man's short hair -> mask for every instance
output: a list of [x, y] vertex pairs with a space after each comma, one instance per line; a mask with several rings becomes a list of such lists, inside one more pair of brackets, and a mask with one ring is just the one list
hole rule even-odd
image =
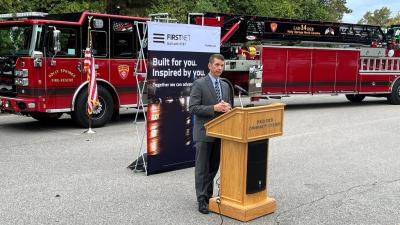
[[224, 56], [220, 54], [212, 54], [209, 59], [209, 63], [212, 64], [214, 61], [214, 59], [218, 59], [222, 61], [225, 61]]

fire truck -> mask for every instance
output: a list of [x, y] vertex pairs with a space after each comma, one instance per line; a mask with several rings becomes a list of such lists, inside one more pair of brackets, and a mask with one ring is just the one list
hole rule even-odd
[[90, 31], [92, 43], [92, 52], [95, 58], [95, 66], [97, 74], [98, 91], [100, 104], [93, 114], [92, 121], [92, 127], [103, 126], [112, 119], [118, 119], [120, 107], [137, 107], [139, 102], [137, 88], [142, 79], [141, 76], [133, 76], [137, 65], [137, 54], [139, 50], [139, 36], [143, 35], [143, 31], [138, 24], [147, 22], [148, 18], [144, 18], [92, 13], [88, 12], [61, 14], [51, 14], [36, 12], [0, 14], [0, 110], [4, 112], [16, 113], [31, 116], [40, 121], [48, 121], [57, 119], [64, 113], [68, 113], [77, 124], [84, 127], [88, 127], [88, 120], [86, 107], [88, 87], [87, 77], [83, 68], [84, 50], [88, 45], [88, 35]]
[[[144, 89], [140, 84], [145, 80], [146, 72], [140, 70], [146, 63], [146, 29], [139, 24], [144, 24], [151, 18], [145, 18], [104, 14], [86, 12], [62, 14], [50, 14], [37, 12], [0, 14], [0, 111], [31, 116], [40, 121], [49, 121], [57, 119], [64, 113], [68, 113], [77, 124], [84, 127], [88, 127], [88, 118], [86, 114], [87, 88], [88, 84], [85, 71], [83, 70], [84, 50], [88, 45], [89, 31], [92, 41], [92, 50], [95, 60], [100, 104], [92, 117], [92, 127], [99, 127], [118, 117], [120, 108], [138, 107], [143, 102], [140, 97]], [[224, 76], [233, 83], [246, 88], [253, 100], [268, 97], [279, 98], [297, 94], [344, 94], [350, 102], [361, 102], [366, 96], [385, 97], [391, 104], [400, 104], [400, 26], [393, 26], [386, 32], [377, 26], [336, 23], [214, 13], [188, 14], [189, 23], [221, 27], [221, 52], [226, 58]]]
[[350, 102], [361, 102], [366, 96], [385, 97], [392, 104], [400, 104], [400, 56], [399, 45], [400, 31], [399, 26], [393, 26], [386, 32], [379, 26], [311, 21], [264, 17], [214, 13], [207, 13], [203, 14], [188, 14], [189, 23], [195, 24], [221, 27], [221, 52], [226, 58], [224, 76], [232, 82], [246, 88], [250, 96], [255, 100], [265, 97], [278, 98], [299, 94], [329, 94], [333, 95], [344, 94]]

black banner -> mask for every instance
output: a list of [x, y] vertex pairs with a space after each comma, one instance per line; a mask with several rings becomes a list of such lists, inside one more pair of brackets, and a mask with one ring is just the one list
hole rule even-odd
[[148, 68], [147, 89], [148, 95], [147, 126], [147, 175], [160, 172], [184, 168], [193, 166], [195, 161], [195, 150], [193, 146], [192, 131], [193, 118], [189, 113], [189, 100], [191, 87], [193, 82], [196, 78], [204, 76], [208, 71], [207, 66], [209, 57], [212, 53], [219, 52], [220, 44], [220, 28], [203, 26], [189, 25], [185, 24], [159, 23], [148, 22], [149, 26], [148, 31], [149, 35], [148, 52]]
[[189, 113], [189, 103], [190, 89], [193, 81], [197, 78], [203, 76], [207, 73], [207, 66], [210, 53], [174, 52], [151, 51], [148, 58], [149, 62], [148, 93], [147, 130], [147, 144], [148, 174], [194, 166], [194, 162], [195, 150], [193, 146], [192, 131], [193, 126], [192, 117]]

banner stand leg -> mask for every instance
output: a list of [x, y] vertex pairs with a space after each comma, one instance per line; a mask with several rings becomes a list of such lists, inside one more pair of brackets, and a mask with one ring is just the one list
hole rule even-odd
[[[147, 23], [135, 21], [136, 30], [139, 39], [140, 49], [137, 59], [134, 66], [134, 75], [136, 79], [137, 87], [137, 109], [134, 122], [136, 131], [136, 140], [138, 151], [138, 155], [135, 161], [131, 163], [128, 167], [136, 172], [139, 171], [143, 171], [143, 169], [147, 176], [147, 151], [146, 147], [147, 127], [147, 121], [145, 109], [144, 99], [143, 99], [147, 81], [147, 61], [145, 58], [144, 50], [147, 45]], [[141, 132], [139, 129], [140, 123], [137, 122], [139, 114], [143, 114], [144, 120], [144, 128]], [[144, 80], [139, 80], [139, 77], [144, 78]], [[140, 30], [143, 30], [143, 33], [140, 33]]]

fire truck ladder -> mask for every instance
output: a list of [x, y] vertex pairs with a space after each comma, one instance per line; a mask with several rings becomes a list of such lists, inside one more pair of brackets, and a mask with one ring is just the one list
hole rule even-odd
[[170, 18], [169, 14], [167, 13], [158, 13], [156, 14], [149, 14], [149, 16], [151, 19], [151, 21], [155, 22], [172, 23], [176, 23], [178, 22], [177, 19]]
[[[147, 46], [147, 23], [143, 22], [135, 21], [135, 25], [139, 41], [140, 48], [136, 62], [134, 66], [134, 73], [138, 87], [137, 90], [137, 101], [138, 105], [137, 108], [134, 122], [136, 130], [136, 141], [138, 152], [138, 156], [136, 161], [132, 163], [129, 167], [134, 169], [134, 172], [137, 172], [140, 160], [143, 164], [143, 167], [146, 174], [147, 174], [147, 162], [145, 156], [146, 152], [147, 152], [145, 147], [146, 129], [140, 131], [137, 121], [139, 114], [143, 114], [145, 126], [147, 124], [147, 120], [146, 116], [144, 100], [144, 92], [146, 87], [148, 70], [147, 69], [147, 63], [145, 57], [144, 50]], [[140, 81], [139, 78], [144, 78], [144, 80]], [[143, 33], [139, 32], [142, 31]]]
[[369, 74], [383, 74], [387, 73], [400, 75], [400, 58], [390, 57], [361, 57], [360, 60], [360, 73]]
[[195, 17], [200, 16], [201, 18], [201, 25], [204, 26], [204, 13], [188, 13], [187, 22], [187, 24], [191, 24], [192, 20], [192, 17]]

